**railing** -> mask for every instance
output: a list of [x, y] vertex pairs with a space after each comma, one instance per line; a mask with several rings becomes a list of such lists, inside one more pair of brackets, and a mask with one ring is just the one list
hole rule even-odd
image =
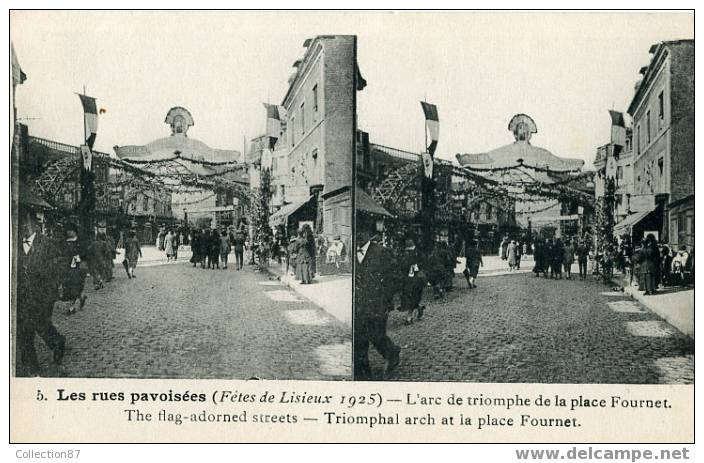
[[[50, 149], [66, 153], [73, 154], [78, 154], [80, 150], [78, 146], [70, 145], [52, 140], [42, 138], [33, 136], [29, 136], [29, 143], [36, 143], [44, 146]], [[100, 152], [98, 151], [94, 151], [93, 154], [98, 156], [102, 156], [109, 157], [107, 153]]]
[[386, 146], [377, 144], [370, 144], [370, 150], [375, 149], [384, 153], [390, 156], [405, 160], [418, 162], [420, 159], [420, 154], [409, 152]]

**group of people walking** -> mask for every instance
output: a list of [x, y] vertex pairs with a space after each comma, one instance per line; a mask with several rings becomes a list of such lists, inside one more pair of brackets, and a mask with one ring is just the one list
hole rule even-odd
[[435, 299], [441, 299], [447, 291], [453, 291], [453, 282], [459, 257], [465, 257], [464, 276], [470, 289], [476, 288], [476, 280], [483, 260], [478, 241], [473, 239], [461, 240], [452, 243], [438, 237], [429, 251], [420, 249], [413, 238], [406, 238], [399, 249], [395, 250], [380, 243], [380, 238], [368, 231], [358, 232], [358, 243], [356, 255], [355, 290], [354, 359], [356, 380], [367, 380], [372, 378], [368, 355], [369, 346], [373, 345], [386, 361], [385, 375], [389, 375], [399, 363], [401, 349], [388, 337], [386, 329], [389, 313], [396, 308], [404, 314], [404, 324], [409, 325], [423, 318], [426, 308], [423, 302], [424, 289], [431, 285]]
[[203, 269], [228, 269], [229, 255], [234, 248], [236, 270], [242, 270], [244, 263], [244, 252], [246, 240], [246, 236], [242, 228], [235, 231], [226, 229], [204, 229], [200, 230], [194, 229], [190, 238], [192, 254], [190, 261], [193, 267], [199, 266]]
[[536, 240], [533, 245], [534, 266], [533, 271], [538, 278], [542, 273], [545, 278], [563, 279], [563, 271], [565, 279], [572, 279], [572, 267], [575, 261], [578, 263], [579, 273], [579, 279], [584, 281], [587, 277], [587, 268], [590, 245], [585, 239], [568, 239], [563, 243], [560, 238]]

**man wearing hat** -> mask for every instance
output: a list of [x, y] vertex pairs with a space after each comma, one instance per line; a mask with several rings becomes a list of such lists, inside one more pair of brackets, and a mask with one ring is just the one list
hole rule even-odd
[[56, 364], [61, 363], [65, 350], [65, 337], [58, 332], [52, 321], [53, 306], [58, 299], [58, 290], [60, 273], [59, 266], [60, 254], [57, 245], [40, 233], [37, 218], [30, 212], [22, 217], [20, 228], [22, 238], [17, 249], [17, 356], [26, 369], [23, 374], [30, 376], [39, 374], [40, 370], [34, 343], [37, 334], [53, 352], [53, 359]]
[[400, 349], [387, 335], [387, 326], [388, 313], [393, 307], [392, 298], [399, 281], [393, 255], [389, 250], [376, 242], [378, 238], [369, 230], [363, 229], [357, 231], [357, 247], [354, 277], [355, 283], [354, 326], [354, 376], [356, 380], [372, 380], [368, 354], [370, 343], [379, 352], [386, 361], [385, 375], [389, 376], [400, 361]]

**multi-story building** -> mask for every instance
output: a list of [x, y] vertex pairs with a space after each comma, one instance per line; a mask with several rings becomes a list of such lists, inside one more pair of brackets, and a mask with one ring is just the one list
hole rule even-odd
[[[354, 93], [358, 87], [358, 73], [355, 63], [356, 38], [352, 36], [323, 35], [304, 41], [305, 55], [293, 64], [294, 72], [290, 77], [288, 90], [282, 101], [282, 117], [281, 132], [272, 157], [272, 205], [279, 208], [272, 216], [271, 225], [285, 224], [289, 228], [296, 228], [303, 222], [310, 222], [315, 230], [331, 238], [339, 235], [349, 250], [351, 243], [351, 199], [349, 193], [352, 182], [352, 169], [354, 142], [355, 104]], [[255, 139], [250, 153], [261, 152], [265, 146], [261, 140]], [[251, 172], [253, 184], [257, 185], [256, 172]], [[249, 160], [256, 163], [257, 153]]]
[[633, 194], [633, 165], [632, 132], [631, 128], [626, 128], [625, 146], [614, 155], [613, 143], [609, 143], [598, 147], [593, 164], [595, 169], [594, 184], [595, 198], [600, 199], [604, 194], [605, 183], [607, 179], [614, 179], [615, 191], [614, 224], [623, 223], [627, 216], [648, 209], [642, 204], [645, 203]]
[[649, 48], [652, 57], [649, 65], [641, 69], [642, 78], [638, 83], [628, 110], [633, 119], [633, 164], [634, 168], [633, 195], [647, 199], [651, 210], [652, 227], [646, 232], [654, 232], [663, 241], [676, 245], [694, 245], [694, 40], [689, 40], [664, 41]]

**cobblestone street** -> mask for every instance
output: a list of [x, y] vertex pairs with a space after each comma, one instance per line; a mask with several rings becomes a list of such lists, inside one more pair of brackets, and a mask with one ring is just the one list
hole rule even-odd
[[75, 377], [200, 378], [244, 379], [351, 379], [351, 330], [325, 312], [267, 276], [256, 272], [248, 265], [243, 271], [194, 268], [185, 261], [162, 265], [152, 262], [136, 269], [137, 279], [129, 280], [119, 264], [115, 268], [116, 278], [99, 291], [93, 291], [90, 278], [86, 283], [88, 301], [84, 309], [69, 317], [58, 304], [53, 317], [58, 330], [67, 337], [67, 351], [61, 366], [55, 367], [51, 361], [51, 353], [38, 338], [36, 342], [44, 375]]
[[[530, 273], [478, 278], [478, 289], [469, 290], [462, 277], [455, 277], [455, 291], [449, 293], [443, 301], [433, 302], [431, 290], [427, 290], [423, 299], [427, 307], [423, 320], [405, 327], [402, 312], [391, 312], [388, 325], [389, 336], [401, 347], [401, 362], [390, 379], [417, 381], [421, 380], [491, 382], [576, 383], [693, 383], [694, 341], [672, 327], [655, 314], [624, 295], [594, 281], [538, 279]], [[372, 366], [380, 376], [384, 366], [383, 359], [371, 348], [370, 353]]]

